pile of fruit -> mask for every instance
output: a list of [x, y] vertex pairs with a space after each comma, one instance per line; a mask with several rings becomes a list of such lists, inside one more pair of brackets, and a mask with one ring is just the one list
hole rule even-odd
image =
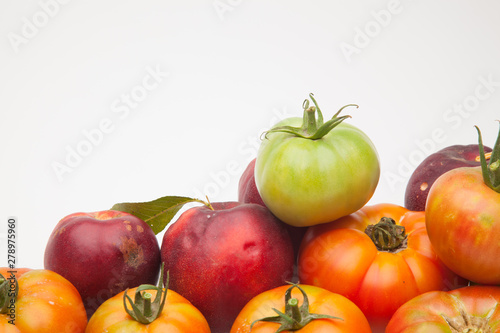
[[[417, 167], [407, 185], [404, 207], [390, 203], [367, 205], [378, 185], [380, 168], [377, 151], [367, 135], [345, 121], [350, 116], [341, 116], [342, 108], [326, 122], [314, 97], [311, 93], [303, 105], [303, 117], [285, 119], [264, 134], [258, 155], [240, 176], [237, 202], [216, 202], [179, 196], [168, 196], [146, 202], [116, 204], [107, 211], [72, 214], [63, 218], [55, 227], [45, 249], [44, 270], [0, 268], [0, 328], [2, 332], [196, 332], [231, 333], [256, 332], [385, 332], [389, 333], [416, 332], [500, 332], [500, 134], [492, 149], [484, 146], [478, 129], [478, 144], [450, 146], [429, 156]], [[157, 235], [167, 227], [160, 245]], [[179, 213], [186, 203], [192, 206]]]

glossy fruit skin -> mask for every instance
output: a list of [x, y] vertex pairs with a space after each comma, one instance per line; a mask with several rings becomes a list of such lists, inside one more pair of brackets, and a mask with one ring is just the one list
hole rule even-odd
[[266, 290], [282, 285], [292, 277], [294, 258], [291, 240], [283, 224], [272, 215], [267, 208], [256, 204], [245, 204], [237, 202], [219, 202], [211, 204], [215, 210], [210, 209], [206, 206], [194, 207], [187, 210], [167, 229], [163, 237], [161, 249], [162, 260], [165, 264], [164, 271], [170, 274], [170, 289], [174, 290], [185, 297], [202, 312], [208, 322], [213, 333], [227, 333], [238, 313], [251, 298]]
[[[427, 291], [454, 289], [464, 285], [468, 282], [454, 274], [441, 263], [432, 249], [425, 227], [425, 213], [410, 211], [398, 205], [384, 203], [365, 207], [350, 215], [327, 224], [310, 227], [305, 236], [299, 254], [299, 279], [302, 283], [315, 285], [345, 296], [354, 302], [364, 313], [372, 326], [373, 332], [381, 332], [397, 308], [412, 298]], [[407, 234], [407, 248], [394, 253], [378, 250], [374, 243], [364, 231], [368, 225], [375, 224], [383, 217], [389, 217], [395, 220], [396, 224], [404, 226]]]
[[[311, 313], [324, 314], [342, 318], [344, 320], [336, 319], [318, 319], [312, 321], [301, 329], [294, 332], [301, 333], [328, 333], [332, 332], [361, 333], [371, 333], [370, 327], [366, 318], [359, 308], [352, 302], [343, 296], [328, 291], [322, 288], [301, 284], [299, 285], [306, 293], [309, 300], [309, 309]], [[251, 323], [261, 318], [276, 315], [272, 308], [284, 312], [285, 305], [284, 298], [285, 291], [291, 286], [285, 285], [264, 292], [258, 295], [248, 302], [239, 314], [232, 326], [230, 333], [249, 333]], [[280, 325], [276, 323], [264, 322], [256, 322], [252, 328], [251, 333], [275, 333]], [[299, 290], [293, 288], [291, 296], [298, 299], [301, 305], [303, 301], [303, 297]]]
[[[276, 132], [267, 134], [258, 151], [255, 168], [255, 179], [258, 191], [267, 207], [283, 222], [300, 227], [326, 223], [354, 212], [364, 206], [372, 196], [379, 181], [380, 169], [377, 151], [368, 136], [359, 129], [347, 123], [341, 123], [321, 139], [314, 140], [297, 137], [287, 133]], [[286, 125], [301, 127], [302, 118], [288, 118], [278, 123], [275, 127]]]
[[485, 184], [480, 167], [474, 168], [460, 168], [449, 171], [438, 178], [429, 192], [426, 209], [426, 220], [429, 237], [437, 255], [447, 266], [458, 274], [474, 282], [484, 284], [500, 284], [500, 244], [498, 240], [500, 233], [500, 193], [494, 191]]
[[[40, 269], [34, 270], [26, 268], [15, 268], [19, 289], [16, 302], [15, 326], [7, 322], [12, 319], [7, 314], [0, 314], [0, 331], [8, 333], [55, 333], [53, 332], [83, 333], [87, 324], [87, 315], [81, 298], [76, 288], [66, 279], [54, 272], [47, 270]], [[6, 280], [11, 278], [10, 268], [2, 267], [0, 272]]]
[[[97, 310], [90, 319], [85, 333], [100, 333], [104, 332], [115, 333], [133, 333], [137, 332], [142, 333], [177, 332], [190, 333], [210, 333], [210, 329], [206, 320], [198, 309], [191, 304], [188, 300], [172, 290], [168, 290], [165, 305], [160, 315], [150, 324], [141, 324], [128, 315], [124, 309], [123, 298], [125, 291], [122, 292], [105, 301]], [[137, 287], [127, 290], [127, 294], [133, 299]], [[153, 296], [153, 300], [156, 295], [156, 290], [149, 291]]]
[[500, 287], [486, 286], [470, 286], [446, 292], [444, 291], [433, 291], [420, 295], [409, 301], [399, 308], [391, 319], [387, 327], [386, 333], [407, 333], [424, 332], [447, 333], [462, 332], [452, 330], [443, 316], [444, 315], [450, 318], [461, 318], [460, 308], [462, 307], [467, 313], [475, 317], [474, 321], [481, 317], [485, 318], [490, 310], [491, 312], [491, 317], [488, 322], [491, 331], [463, 330], [465, 332], [500, 332], [500, 307], [497, 306], [500, 301]]
[[249, 163], [243, 172], [240, 178], [238, 185], [238, 202], [261, 204], [259, 205], [265, 206], [265, 205], [257, 189], [255, 181], [255, 176], [254, 169], [255, 171], [256, 157], [249, 162]]
[[[255, 167], [256, 160], [255, 158], [250, 161], [240, 178], [238, 188], [238, 201], [245, 203], [253, 203], [261, 205], [266, 207], [256, 187], [254, 171]], [[297, 227], [284, 223], [284, 224], [290, 235], [296, 258], [297, 257], [300, 245], [304, 235], [307, 230], [307, 227]]]
[[[453, 145], [442, 149], [430, 155], [419, 164], [412, 174], [407, 184], [405, 195], [405, 200], [404, 207], [413, 211], [424, 211], [426, 201], [430, 188], [439, 176], [450, 170], [461, 167], [475, 167], [480, 166], [480, 162], [476, 159], [479, 155], [479, 144], [471, 144], [469, 145]], [[491, 152], [492, 148], [484, 147], [484, 152]]]
[[157, 238], [149, 226], [142, 220], [130, 214], [111, 210], [89, 213], [77, 213], [66, 216], [57, 224], [52, 233], [47, 244], [44, 257], [44, 267], [60, 274], [72, 282], [82, 296], [89, 317], [105, 300], [128, 288], [137, 286], [141, 284], [155, 284], [158, 278], [161, 263], [160, 250]]

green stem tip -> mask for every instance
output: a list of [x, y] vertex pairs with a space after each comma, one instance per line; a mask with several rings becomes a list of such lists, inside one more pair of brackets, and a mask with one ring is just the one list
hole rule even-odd
[[[146, 325], [151, 323], [160, 316], [163, 310], [165, 303], [168, 289], [169, 275], [167, 271], [167, 281], [165, 287], [163, 284], [163, 278], [164, 264], [162, 264], [159, 280], [157, 286], [146, 284], [140, 285], [136, 290], [134, 298], [134, 302], [127, 294], [128, 289], [125, 291], [123, 300], [125, 311], [135, 320]], [[151, 299], [153, 295], [145, 290], [156, 290], [156, 296], [154, 300]], [[131, 305], [131, 309], [129, 309], [127, 302]]]
[[348, 115], [339, 117], [340, 112], [347, 107], [352, 106], [359, 107], [355, 104], [349, 104], [342, 107], [331, 119], [326, 122], [323, 121], [323, 115], [312, 93], [310, 93], [309, 96], [315, 105], [309, 107], [310, 103], [308, 99], [304, 100], [302, 107], [304, 108], [302, 127], [285, 126], [281, 126], [273, 128], [265, 133], [266, 134], [277, 132], [285, 132], [301, 138], [315, 140], [320, 139], [326, 135], [344, 120], [351, 117]]

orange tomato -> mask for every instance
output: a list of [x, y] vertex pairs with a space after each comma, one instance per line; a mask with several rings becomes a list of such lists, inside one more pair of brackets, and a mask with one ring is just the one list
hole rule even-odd
[[[2, 267], [0, 273], [4, 278], [4, 287], [0, 292], [6, 295], [5, 313], [0, 314], [0, 331], [8, 333], [80, 333], [84, 332], [87, 322], [87, 315], [80, 295], [74, 286], [66, 279], [60, 275], [49, 270], [33, 270], [26, 268], [13, 269]], [[15, 301], [7, 296], [8, 294], [17, 293]], [[18, 289], [16, 293], [15, 283], [17, 279]]]
[[[156, 318], [151, 323], [145, 324], [137, 321], [128, 314], [124, 307], [124, 294], [133, 295], [137, 292], [137, 287], [122, 292], [105, 301], [92, 316], [87, 326], [85, 333], [100, 333], [104, 332], [113, 333], [125, 333], [129, 332], [140, 333], [178, 332], [189, 333], [210, 333], [210, 329], [206, 320], [202, 313], [186, 299], [172, 290], [167, 290], [166, 300], [163, 307]], [[157, 290], [148, 290], [154, 300], [157, 295]]]
[[[448, 290], [464, 286], [467, 282], [452, 272], [439, 260], [432, 247], [426, 231], [425, 212], [414, 212], [393, 204], [380, 204], [371, 206], [367, 206], [352, 214], [327, 224], [313, 226], [308, 229], [301, 245], [298, 261], [298, 272], [301, 283], [315, 285], [345, 296], [354, 302], [364, 312], [374, 331], [383, 332], [385, 326], [397, 308], [415, 296], [431, 290]], [[393, 220], [384, 219], [385, 224], [377, 224], [385, 217]]]
[[[277, 313], [274, 309], [286, 314], [290, 314], [294, 311], [290, 308], [287, 309], [286, 305], [291, 298], [297, 300], [297, 306], [301, 311], [301, 317], [306, 318], [305, 314], [318, 315], [327, 315], [335, 318], [320, 318], [312, 320], [301, 328], [293, 331], [299, 333], [371, 333], [370, 327], [366, 318], [358, 307], [352, 302], [343, 296], [328, 291], [322, 288], [301, 284], [291, 286], [285, 285], [264, 292], [251, 299], [240, 312], [232, 326], [230, 333], [275, 333], [281, 327], [280, 323], [261, 320], [265, 317], [276, 317]], [[304, 304], [308, 304], [306, 313], [304, 310]], [[288, 299], [286, 296], [287, 291], [290, 293]], [[292, 332], [284, 329], [283, 333]], [[294, 287], [299, 286], [302, 290]], [[304, 293], [307, 300], [305, 303]]]

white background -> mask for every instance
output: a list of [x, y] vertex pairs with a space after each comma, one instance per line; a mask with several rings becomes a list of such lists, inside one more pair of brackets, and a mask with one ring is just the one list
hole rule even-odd
[[[425, 156], [448, 145], [478, 143], [474, 124], [482, 128], [485, 144], [492, 146], [497, 135], [500, 112], [500, 19], [500, 3], [495, 0], [472, 1], [348, 0], [298, 1], [198, 0], [194, 1], [54, 0], [26, 1], [0, 0], [0, 200], [1, 266], [7, 263], [5, 234], [9, 215], [18, 217], [17, 267], [43, 268], [43, 254], [50, 232], [60, 219], [73, 212], [107, 210], [116, 202], [149, 201], [165, 195], [208, 196], [211, 201], [236, 200], [239, 175], [255, 155], [260, 133], [282, 118], [302, 115], [302, 102], [313, 91], [326, 117], [331, 117], [343, 104], [356, 103], [359, 107], [345, 110], [353, 118], [346, 120], [366, 132], [378, 149], [382, 171], [379, 185], [370, 203], [389, 202], [403, 205], [405, 185], [412, 171]], [[80, 148], [80, 159], [67, 157]], [[53, 166], [67, 165], [58, 175]], [[93, 145], [85, 133], [93, 133]], [[149, 72], [157, 72], [156, 82]], [[131, 107], [124, 103], [128, 95]]]

